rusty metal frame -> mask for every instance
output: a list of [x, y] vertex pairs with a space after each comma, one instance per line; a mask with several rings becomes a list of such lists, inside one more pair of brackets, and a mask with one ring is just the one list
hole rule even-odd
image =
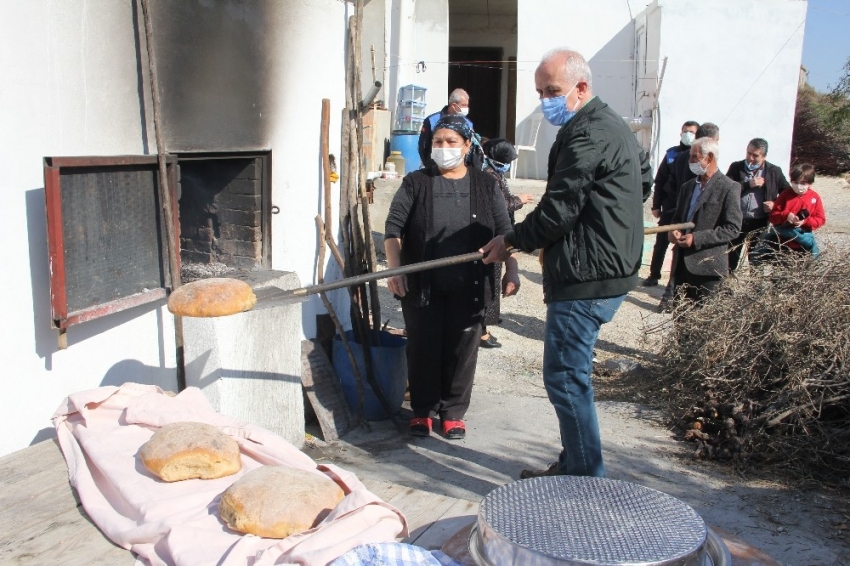
[[[44, 157], [45, 203], [46, 207], [50, 287], [51, 317], [54, 328], [65, 330], [70, 326], [164, 299], [171, 288], [165, 286], [72, 312], [68, 312], [68, 301], [66, 285], [65, 246], [63, 230], [61, 173], [63, 168], [110, 167], [149, 165], [155, 172], [157, 167], [157, 156], [97, 156], [75, 157]], [[179, 176], [176, 156], [168, 156], [167, 167], [172, 197], [171, 215], [179, 228], [178, 186]], [[179, 247], [179, 229], [174, 235], [175, 245]], [[168, 266], [166, 262], [162, 267], [165, 282]], [[160, 257], [166, 257], [168, 253], [164, 249]], [[156, 214], [161, 217], [162, 213], [160, 208]]]

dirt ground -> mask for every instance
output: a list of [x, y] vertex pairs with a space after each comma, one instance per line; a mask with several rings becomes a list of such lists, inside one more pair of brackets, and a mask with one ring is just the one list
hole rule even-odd
[[[657, 312], [666, 276], [658, 287], [639, 287], [630, 293], [614, 320], [603, 327], [597, 346], [598, 369], [594, 376], [607, 477], [633, 482], [671, 494], [692, 506], [710, 525], [731, 533], [787, 565], [850, 565], [850, 495], [829, 490], [795, 487], [771, 476], [743, 477], [725, 465], [694, 460], [691, 445], [675, 441], [664, 425], [665, 415], [654, 407], [651, 389], [624, 378], [620, 370], [650, 359], [656, 353], [660, 332], [654, 331], [667, 315]], [[473, 400], [467, 417], [468, 435], [464, 441], [449, 441], [436, 434], [424, 440], [397, 433], [389, 421], [371, 422], [371, 433], [360, 427], [333, 444], [314, 439], [304, 450], [319, 461], [327, 460], [359, 474], [441, 494], [477, 501], [495, 488], [515, 479], [524, 467], [542, 468], [556, 459], [560, 445], [557, 421], [542, 384], [542, 340], [545, 311], [542, 298], [540, 269], [535, 256], [519, 254], [522, 287], [519, 296], [502, 301], [502, 325], [491, 329], [504, 346], [498, 349], [480, 350]], [[827, 225], [818, 233], [827, 245], [850, 244], [850, 187], [841, 179], [821, 178], [814, 184], [827, 209]], [[381, 290], [383, 316], [394, 327], [402, 326], [400, 310], [385, 288]], [[543, 182], [517, 180], [511, 183], [513, 192], [542, 195]], [[641, 276], [647, 275], [652, 239], [647, 239]], [[404, 408], [398, 417], [404, 422], [411, 414]]]

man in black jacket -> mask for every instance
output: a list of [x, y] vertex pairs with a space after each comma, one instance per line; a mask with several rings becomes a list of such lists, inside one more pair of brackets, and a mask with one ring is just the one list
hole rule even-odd
[[[654, 189], [652, 207], [651, 211], [654, 218], [659, 219], [658, 226], [669, 225], [676, 206], [677, 192], [672, 190], [667, 184], [670, 174], [670, 168], [678, 155], [689, 150], [691, 143], [696, 139], [695, 135], [699, 126], [696, 121], [687, 121], [682, 125], [679, 144], [668, 149], [656, 173], [654, 181]], [[650, 265], [650, 275], [641, 283], [646, 287], [656, 286], [661, 277], [661, 271], [669, 244], [666, 232], [657, 234]]]
[[561, 127], [549, 155], [547, 188], [537, 207], [504, 236], [498, 236], [482, 248], [485, 264], [505, 260], [513, 246], [528, 252], [541, 248], [544, 298], [547, 305], [543, 360], [543, 381], [559, 420], [562, 446], [559, 460], [544, 471], [523, 470], [520, 478], [566, 474], [604, 477], [601, 443], [590, 378], [594, 347], [601, 325], [611, 320], [628, 292], [637, 286], [643, 246], [643, 202], [648, 198], [653, 180], [648, 159], [620, 115], [592, 94], [592, 71], [579, 53], [559, 48], [545, 55], [534, 75], [544, 117], [551, 123]]
[[740, 234], [731, 241], [728, 257], [730, 272], [737, 269], [744, 244], [748, 235], [754, 232], [762, 233], [768, 225], [768, 218], [778, 195], [790, 185], [780, 167], [766, 161], [768, 142], [761, 138], [754, 138], [748, 143], [745, 160], [731, 163], [726, 174], [731, 180], [741, 183], [741, 208], [743, 217]]

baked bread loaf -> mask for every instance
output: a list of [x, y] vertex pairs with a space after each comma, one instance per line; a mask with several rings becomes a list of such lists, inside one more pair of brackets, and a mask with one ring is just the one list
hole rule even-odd
[[248, 473], [233, 484], [221, 495], [220, 516], [232, 530], [270, 538], [282, 538], [308, 530], [321, 522], [344, 497], [344, 492], [334, 481], [322, 475], [295, 468], [272, 466], [264, 466]]
[[241, 458], [238, 443], [215, 426], [197, 422], [178, 422], [163, 426], [141, 447], [139, 455], [143, 463], [148, 470], [165, 481], [170, 482], [196, 478], [205, 479], [214, 479], [234, 474], [241, 469]]
[[235, 314], [251, 309], [255, 304], [257, 299], [249, 285], [241, 280], [229, 278], [209, 278], [191, 282], [178, 288], [171, 293], [168, 299], [168, 308], [170, 312], [178, 316], [199, 317], [215, 317]]

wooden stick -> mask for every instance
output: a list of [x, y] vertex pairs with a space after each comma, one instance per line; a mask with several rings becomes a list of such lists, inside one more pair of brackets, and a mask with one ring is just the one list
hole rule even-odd
[[[356, 418], [358, 422], [362, 422], [371, 431], [367, 421], [363, 418], [364, 394], [361, 375], [353, 351], [343, 327], [334, 309], [325, 292], [321, 292], [320, 297], [325, 307], [333, 322], [337, 332], [340, 336], [342, 342], [348, 356], [357, 387], [358, 395], [358, 405], [356, 413]], [[324, 259], [325, 244], [324, 237], [326, 230], [321, 218], [318, 214], [315, 219], [318, 230], [320, 242], [320, 257]], [[320, 261], [317, 271], [317, 280], [320, 285], [324, 280], [324, 262]]]
[[331, 182], [330, 178], [331, 172], [329, 138], [330, 114], [330, 99], [322, 99], [322, 105], [321, 128], [321, 144], [323, 171], [324, 222], [324, 229], [319, 236], [323, 243], [331, 229], [332, 221], [331, 194]]
[[[176, 230], [174, 224], [173, 211], [166, 161], [166, 152], [162, 134], [161, 121], [161, 104], [159, 95], [156, 60], [153, 44], [153, 37], [150, 13], [149, 0], [141, 0], [141, 4], [145, 29], [146, 47], [149, 63], [149, 77], [153, 107], [153, 117], [157, 149], [159, 177], [158, 190], [163, 213], [163, 217], [166, 235], [166, 245], [172, 292], [181, 286], [181, 277], [178, 258], [179, 248], [176, 244]], [[174, 316], [176, 377], [178, 391], [183, 391], [186, 387], [183, 330], [182, 317]]]

